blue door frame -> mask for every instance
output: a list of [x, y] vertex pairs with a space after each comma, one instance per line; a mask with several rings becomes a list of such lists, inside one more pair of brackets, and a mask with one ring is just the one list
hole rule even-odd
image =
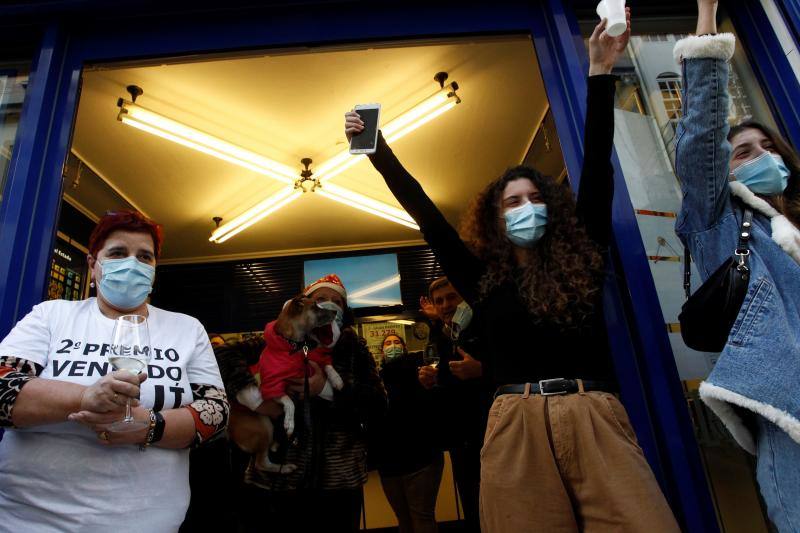
[[[0, 208], [0, 282], [0, 336], [5, 335], [19, 318], [43, 298], [61, 194], [63, 164], [67, 154], [80, 86], [80, 73], [84, 64], [129, 59], [175, 56], [272, 47], [320, 46], [349, 42], [483, 34], [531, 34], [573, 187], [577, 190], [582, 157], [586, 88], [586, 57], [575, 18], [560, 0], [533, 2], [496, 2], [478, 7], [465, 2], [456, 8], [432, 3], [414, 8], [411, 3], [370, 3], [368, 10], [355, 5], [280, 6], [265, 12], [256, 12], [139, 19], [130, 23], [117, 19], [111, 28], [49, 26], [34, 65], [4, 198]], [[614, 248], [612, 264], [615, 275], [609, 276], [605, 306], [615, 361], [625, 403], [645, 454], [681, 523], [688, 532], [718, 531], [717, 523], [654, 286], [625, 183], [615, 155]]]

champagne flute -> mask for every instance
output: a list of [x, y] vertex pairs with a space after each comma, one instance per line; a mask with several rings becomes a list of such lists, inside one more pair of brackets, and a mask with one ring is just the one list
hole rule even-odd
[[439, 364], [440, 358], [436, 344], [430, 344], [426, 347], [422, 364], [436, 368], [435, 367]]
[[[150, 338], [146, 316], [138, 315], [123, 315], [116, 320], [114, 328], [110, 350], [109, 361], [114, 370], [125, 370], [137, 375], [147, 368], [147, 364], [150, 357]], [[142, 422], [138, 422], [133, 418], [131, 408], [131, 398], [127, 399], [126, 412], [124, 420], [112, 423], [109, 427], [112, 431], [122, 432], [139, 430], [149, 424]]]

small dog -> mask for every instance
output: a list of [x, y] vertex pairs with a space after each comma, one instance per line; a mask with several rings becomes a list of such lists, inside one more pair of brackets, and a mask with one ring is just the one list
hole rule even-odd
[[[266, 325], [264, 334], [266, 345], [259, 360], [260, 388], [253, 384], [246, 386], [236, 394], [237, 402], [255, 411], [263, 401], [275, 400], [284, 407], [284, 427], [289, 438], [294, 433], [295, 405], [286, 392], [288, 379], [304, 377], [304, 357], [303, 346], [311, 339], [322, 345], [309, 350], [308, 357], [322, 368], [334, 389], [339, 390], [343, 387], [343, 381], [332, 365], [330, 346], [335, 342], [335, 311], [321, 308], [312, 300], [306, 297], [296, 297], [286, 303], [278, 319]], [[271, 472], [290, 473], [296, 469], [296, 465], [288, 464], [283, 465], [272, 463], [268, 456], [273, 444], [274, 428], [269, 417], [254, 413], [257, 418], [240, 413], [239, 420], [234, 424], [235, 414], [231, 418], [229, 435], [244, 451], [254, 454], [256, 468]]]

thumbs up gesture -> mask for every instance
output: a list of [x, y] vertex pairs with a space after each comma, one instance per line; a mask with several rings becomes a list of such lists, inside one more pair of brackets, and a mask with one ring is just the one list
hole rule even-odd
[[452, 375], [461, 380], [465, 380], [478, 378], [482, 376], [482, 363], [472, 357], [461, 348], [460, 347], [456, 349], [463, 359], [460, 361], [453, 361], [449, 362], [449, 367]]

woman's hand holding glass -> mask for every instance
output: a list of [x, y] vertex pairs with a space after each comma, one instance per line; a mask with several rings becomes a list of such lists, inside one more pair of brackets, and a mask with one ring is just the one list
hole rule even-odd
[[[80, 411], [69, 415], [68, 420], [85, 425], [98, 435], [98, 440], [103, 444], [140, 444], [144, 439], [146, 435], [149, 416], [145, 409], [138, 407], [139, 403], [140, 385], [146, 378], [146, 374], [134, 374], [128, 371], [120, 370], [108, 374], [84, 390], [81, 398]], [[126, 407], [129, 399], [131, 403], [133, 416], [136, 421], [141, 423], [136, 431], [115, 432], [110, 429], [111, 424], [117, 423], [126, 415]]]
[[132, 405], [138, 405], [138, 399], [140, 392], [140, 383], [146, 379], [146, 374], [135, 374], [122, 370], [118, 370], [106, 375], [83, 391], [80, 404], [80, 412], [106, 413], [119, 412], [123, 413], [128, 399], [132, 400]]
[[134, 430], [116, 431], [113, 428], [115, 424], [119, 424], [126, 411], [125, 405], [118, 409], [103, 413], [88, 411], [83, 411], [69, 415], [69, 420], [80, 423], [86, 426], [97, 435], [99, 444], [110, 445], [141, 444], [147, 436], [149, 421], [149, 414], [146, 409], [139, 407], [132, 407], [131, 412], [134, 419], [138, 423]]

